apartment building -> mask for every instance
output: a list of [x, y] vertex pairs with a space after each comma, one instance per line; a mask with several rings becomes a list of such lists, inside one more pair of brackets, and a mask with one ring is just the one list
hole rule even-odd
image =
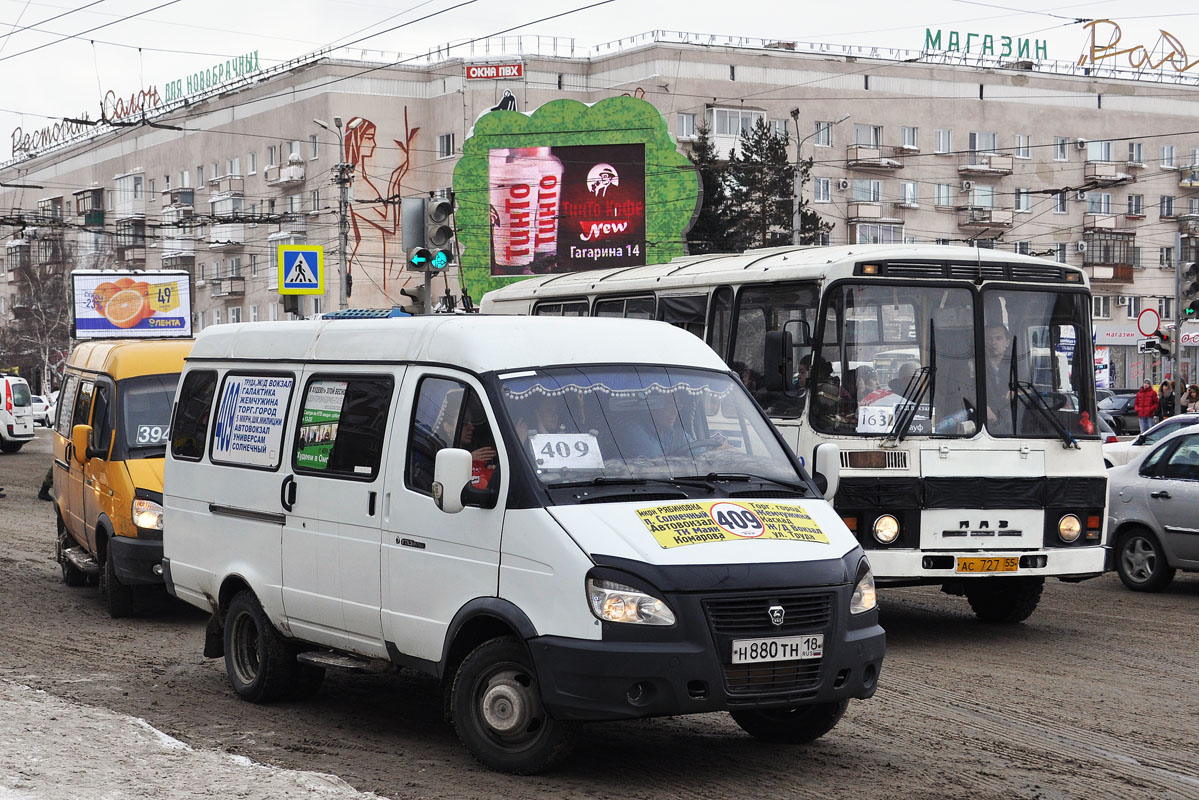
[[[0, 169], [0, 189], [0, 219], [8, 225], [8, 257], [0, 281], [0, 325], [39, 301], [22, 288], [24, 270], [90, 268], [185, 268], [194, 276], [194, 326], [289, 317], [278, 293], [277, 244], [321, 244], [326, 249], [327, 295], [303, 300], [296, 312], [304, 316], [338, 307], [338, 187], [331, 181], [341, 160], [352, 168], [347, 260], [351, 307], [412, 306], [424, 276], [406, 269], [399, 197], [445, 194], [474, 119], [495, 107], [527, 111], [564, 96], [589, 103], [620, 93], [642, 97], [659, 109], [685, 151], [704, 122], [722, 155], [735, 148], [739, 134], [760, 117], [789, 139], [792, 156], [814, 161], [804, 196], [832, 227], [828, 243], [911, 241], [961, 243], [1039, 254], [1084, 267], [1094, 283], [1094, 330], [1114, 386], [1162, 378], [1162, 362], [1137, 352], [1136, 318], [1146, 308], [1172, 319], [1176, 265], [1198, 259], [1199, 83], [1182, 73], [1134, 73], [1080, 67], [1072, 62], [1012, 61], [954, 53], [923, 53], [656, 32], [586, 49], [569, 39], [512, 38], [435, 51], [419, 59], [365, 60], [360, 53], [321, 53], [189, 94], [170, 89], [171, 103], [145, 104], [148, 124], [86, 127], [28, 137]], [[1178, 375], [1193, 380], [1196, 356], [1188, 330]], [[434, 294], [459, 291], [454, 270], [433, 283]]]

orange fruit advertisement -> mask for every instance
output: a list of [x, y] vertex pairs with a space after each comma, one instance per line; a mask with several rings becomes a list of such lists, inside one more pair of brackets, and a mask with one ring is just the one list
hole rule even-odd
[[113, 282], [105, 282], [96, 287], [93, 293], [93, 297], [96, 310], [118, 328], [131, 328], [154, 313], [150, 306], [149, 287], [146, 282], [136, 282], [126, 276]]

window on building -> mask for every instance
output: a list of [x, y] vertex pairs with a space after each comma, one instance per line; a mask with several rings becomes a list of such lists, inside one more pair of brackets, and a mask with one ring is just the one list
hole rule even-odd
[[971, 192], [971, 206], [979, 208], [985, 208], [990, 209], [994, 207], [995, 190], [993, 186], [985, 185], [976, 185]]
[[1019, 241], [1014, 243], [1013, 247], [1013, 251], [1018, 254], [1029, 255], [1031, 251], [1031, 243], [1027, 241]]
[[1067, 193], [1063, 192], [1058, 192], [1053, 195], [1053, 213], [1062, 214], [1068, 213], [1068, 200]]
[[814, 146], [828, 147], [832, 145], [831, 140], [832, 121], [815, 121]]
[[1128, 142], [1128, 162], [1140, 164], [1144, 162], [1143, 153], [1143, 144], [1139, 142]]
[[950, 184], [936, 184], [934, 188], [934, 204], [937, 206], [953, 206], [953, 186]]
[[1105, 295], [1094, 295], [1092, 299], [1093, 309], [1092, 316], [1097, 319], [1109, 319], [1111, 316], [1111, 296]]
[[259, 321], [259, 307], [256, 303], [250, 306], [250, 322], [255, 322]]
[[214, 261], [213, 268], [213, 279], [218, 280], [224, 277], [224, 261], [218, 258]]
[[789, 128], [789, 120], [785, 119], [771, 119], [770, 124], [771, 130], [774, 135], [781, 138], [786, 141], [790, 141]]
[[1159, 266], [1163, 268], [1174, 268], [1174, 247], [1172, 246], [1159, 247]]
[[934, 136], [934, 152], [944, 154], [951, 153], [953, 149], [952, 134], [952, 129], [936, 129]]
[[917, 206], [917, 185], [915, 181], [902, 181], [900, 184], [900, 202], [906, 206]]
[[1030, 158], [1030, 135], [1024, 134], [1017, 134], [1015, 138], [1015, 148], [1014, 153], [1015, 157], [1025, 159]]
[[1174, 196], [1161, 196], [1159, 203], [1159, 216], [1165, 218], [1175, 217]]
[[190, 171], [186, 170], [181, 170], [179, 173], [179, 183], [178, 181], [179, 188], [191, 188]]
[[1054, 252], [1055, 260], [1061, 263], [1067, 263], [1068, 244], [1063, 242], [1054, 244]]
[[251, 278], [258, 278], [258, 254], [251, 254], [249, 257], [249, 269]]
[[448, 158], [454, 155], [454, 135], [452, 132], [444, 134], [438, 136], [437, 154], [437, 158], [441, 159]]
[[1111, 214], [1111, 194], [1092, 191], [1087, 193], [1087, 213], [1094, 214]]
[[318, 296], [312, 296], [313, 304], [313, 314], [318, 315], [322, 313], [322, 298]]
[[1161, 159], [1160, 166], [1163, 168], [1172, 168], [1176, 166], [1175, 159], [1175, 146], [1171, 145], [1163, 145], [1161, 148]]
[[882, 126], [878, 126], [860, 123], [855, 123], [853, 127], [854, 144], [856, 145], [877, 147], [882, 145]]
[[969, 135], [969, 149], [974, 153], [993, 153], [997, 148], [997, 135], [993, 132], [989, 132], [971, 131]]
[[1159, 318], [1163, 320], [1169, 320], [1173, 318], [1172, 307], [1172, 298], [1161, 297], [1163, 298], [1158, 298], [1157, 307]]
[[1144, 196], [1139, 194], [1130, 194], [1127, 199], [1127, 214], [1134, 216], [1142, 216], [1144, 212], [1143, 207]]
[[229, 260], [229, 277], [241, 277], [242, 273], [241, 262], [241, 257], [231, 257]]
[[858, 224], [854, 226], [855, 244], [890, 244], [903, 242], [903, 225], [868, 223], [870, 224]]
[[680, 139], [693, 139], [697, 136], [696, 125], [696, 114], [692, 113], [681, 113], [677, 115], [677, 137]]
[[1068, 155], [1069, 139], [1066, 137], [1054, 136], [1053, 160], [1058, 161], [1064, 161], [1068, 160]]
[[747, 133], [753, 129], [759, 119], [764, 119], [764, 112], [760, 110], [746, 109], [709, 108], [707, 113], [709, 126], [714, 135], [739, 137], [743, 131]]
[[270, 321], [276, 321], [279, 319], [280, 303], [270, 303], [268, 306], [268, 315]]
[[1018, 212], [1027, 212], [1031, 210], [1031, 197], [1029, 188], [1019, 188], [1015, 190], [1014, 201], [1014, 210]]
[[1143, 268], [1142, 253], [1142, 248], [1138, 246], [1133, 246], [1131, 249], [1131, 258], [1133, 267], [1139, 269]]
[[905, 126], [901, 128], [901, 145], [906, 148], [913, 149], [918, 149], [918, 127], [913, 127]]
[[822, 231], [815, 234], [814, 239], [814, 244], [818, 246], [829, 246], [831, 242], [831, 237], [829, 231]]
[[319, 190], [315, 189], [310, 191], [310, 211], [314, 212], [319, 211], [321, 207], [320, 202], [320, 194]]
[[870, 179], [855, 179], [853, 182], [853, 193], [852, 197], [854, 202], [869, 202], [878, 203], [881, 199], [881, 181]]
[[1127, 296], [1126, 317], [1130, 319], [1135, 319], [1139, 316], [1142, 309], [1142, 298], [1138, 296]]
[[256, 173], [257, 167], [256, 151], [252, 151], [247, 154], [248, 173], [252, 175]]
[[110, 191], [106, 192], [107, 198], [107, 211], [113, 211], [115, 206], [115, 199], [116, 191]]
[[267, 156], [268, 166], [278, 166], [279, 162], [277, 156], [278, 151], [277, 146], [273, 145], [267, 146]]
[[1109, 266], [1124, 265], [1132, 265], [1132, 249], [1135, 239], [1131, 236], [1115, 233], [1096, 231], [1084, 233], [1085, 250], [1083, 260], [1084, 265], [1105, 265]]
[[218, 325], [222, 323], [222, 313], [221, 309], [212, 309], [212, 325]]
[[1188, 215], [1199, 215], [1199, 198], [1193, 197], [1188, 197]]
[[1110, 162], [1112, 153], [1112, 143], [1109, 141], [1091, 141], [1087, 143], [1087, 162]]
[[1190, 160], [1187, 166], [1193, 169], [1199, 167], [1199, 148], [1195, 148], [1191, 150]]
[[229, 309], [229, 323], [240, 323], [242, 320], [242, 308], [238, 306], [234, 306]]
[[203, 188], [205, 184], [204, 167], [203, 165], [198, 165], [196, 168], [196, 184], [198, 188]]
[[286, 155], [289, 161], [292, 155], [302, 158], [303, 149], [299, 140], [293, 140], [288, 143]]
[[302, 197], [300, 193], [294, 193], [287, 196], [287, 211], [290, 213], [298, 213], [302, 211]]
[[143, 191], [144, 187], [144, 178], [140, 175], [134, 175], [132, 182], [132, 187], [133, 201], [144, 200], [144, 195]]
[[315, 159], [319, 157], [319, 148], [318, 135], [312, 134], [309, 139], [310, 147], [310, 158]]
[[827, 203], [831, 201], [830, 182], [830, 178], [813, 178], [814, 196], [813, 201], [820, 203]]

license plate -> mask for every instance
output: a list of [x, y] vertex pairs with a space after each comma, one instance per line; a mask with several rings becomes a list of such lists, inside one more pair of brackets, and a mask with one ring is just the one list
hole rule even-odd
[[1019, 557], [958, 557], [956, 561], [956, 573], [979, 573], [1012, 572], [1018, 571]]
[[798, 660], [820, 658], [823, 654], [823, 634], [811, 634], [802, 636], [733, 640], [732, 645], [732, 664]]

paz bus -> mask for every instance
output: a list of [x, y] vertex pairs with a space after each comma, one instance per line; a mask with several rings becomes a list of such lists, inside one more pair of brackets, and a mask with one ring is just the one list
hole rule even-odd
[[1096, 424], [1089, 284], [1084, 271], [1055, 261], [979, 248], [899, 244], [828, 247], [780, 247], [730, 254], [681, 257], [665, 264], [536, 276], [488, 293], [481, 301], [483, 313], [657, 319], [701, 336], [735, 371], [807, 467], [821, 443], [837, 443], [841, 469], [834, 507], [863, 545], [881, 586], [939, 585], [945, 593], [965, 597], [977, 617], [994, 622], [1020, 622], [1036, 610], [1046, 577], [1078, 582], [1102, 574], [1106, 563], [1106, 476]]

